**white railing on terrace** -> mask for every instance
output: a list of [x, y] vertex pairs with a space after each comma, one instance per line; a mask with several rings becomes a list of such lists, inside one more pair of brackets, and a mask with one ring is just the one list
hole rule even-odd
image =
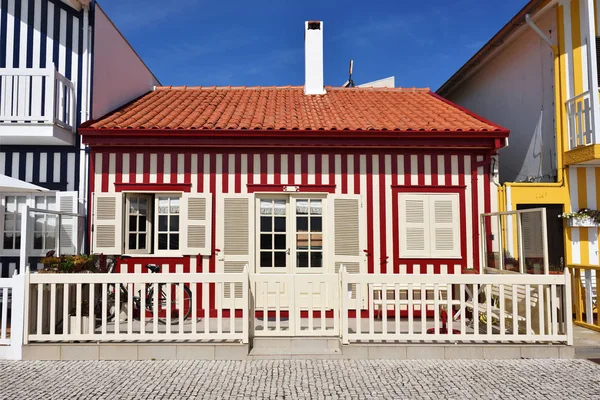
[[591, 92], [587, 91], [566, 101], [566, 108], [567, 112], [570, 149], [595, 143], [594, 137], [595, 133], [593, 127], [593, 113], [594, 111], [591, 106], [590, 93]]
[[[178, 273], [56, 274], [26, 273], [27, 298], [24, 342], [87, 341], [109, 342], [114, 341], [217, 341], [228, 340], [248, 343], [248, 274], [246, 270], [242, 273], [217, 274], [213, 273]], [[239, 310], [223, 306], [225, 289], [229, 292], [228, 300], [232, 301], [238, 284], [246, 306]], [[213, 290], [216, 295], [216, 304], [212, 303], [211, 294]], [[185, 284], [189, 292], [182, 289]], [[184, 313], [188, 314], [186, 318], [182, 318]]]
[[[345, 344], [355, 341], [457, 341], [516, 342], [564, 342], [572, 346], [573, 340], [569, 271], [565, 270], [564, 275], [527, 275], [523, 274], [499, 275], [383, 275], [342, 273], [342, 339]], [[447, 326], [445, 332], [442, 320], [442, 313], [447, 314]], [[365, 296], [368, 310], [359, 311]], [[348, 317], [350, 310], [355, 314], [354, 318]]]
[[16, 69], [6, 68], [0, 69], [0, 124], [55, 124], [61, 127], [75, 132], [76, 126], [76, 93], [74, 84], [64, 76], [56, 71], [54, 67], [40, 69], [30, 68], [22, 68]]

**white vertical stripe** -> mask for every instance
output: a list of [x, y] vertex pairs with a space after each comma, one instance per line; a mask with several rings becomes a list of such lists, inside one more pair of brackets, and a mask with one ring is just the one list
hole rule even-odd
[[411, 169], [410, 173], [411, 179], [410, 185], [418, 185], [418, 156], [416, 155], [411, 155], [410, 158], [410, 163]]
[[210, 156], [209, 154], [205, 154], [203, 155], [204, 159], [203, 178], [203, 184], [204, 192], [206, 193], [210, 193], [210, 170], [211, 172], [210, 165]]
[[446, 264], [441, 264], [440, 267], [440, 274], [443, 275], [447, 275], [448, 273], [448, 265]]
[[54, 156], [54, 165], [53, 178], [53, 182], [60, 182], [61, 174], [60, 168], [61, 162], [61, 154], [59, 153], [55, 153]]
[[125, 183], [129, 183], [129, 175], [130, 155], [126, 153], [122, 155], [122, 182]]
[[385, 155], [385, 202], [386, 240], [386, 246], [387, 254], [383, 255], [388, 257], [386, 266], [388, 275], [389, 274], [393, 273], [394, 268], [393, 247], [392, 212], [392, 191], [391, 187], [392, 183], [392, 160], [390, 155]]
[[102, 163], [102, 154], [98, 153], [97, 153], [95, 158], [94, 175], [94, 191], [97, 192], [101, 192], [102, 182], [102, 175], [103, 177], [102, 168], [103, 168]]
[[261, 166], [260, 159], [260, 155], [256, 154], [255, 154], [253, 158], [254, 158], [254, 163], [253, 167], [254, 179], [253, 183], [256, 184], [261, 184], [261, 169], [260, 171]]
[[183, 154], [178, 154], [177, 157], [177, 183], [184, 183], [185, 163], [185, 155]]
[[592, 265], [598, 265], [599, 261], [599, 257], [598, 252], [599, 248], [598, 239], [598, 228], [594, 229], [588, 229], [589, 254], [589, 263]]
[[[5, 153], [0, 153], [0, 174], [5, 174], [5, 161], [6, 163], [5, 157]], [[45, 173], [45, 168], [40, 167], [41, 171], [43, 169]]]
[[164, 154], [163, 165], [163, 182], [166, 183], [171, 183], [171, 154]]
[[67, 18], [67, 14], [65, 10], [61, 9], [60, 12], [60, 23], [59, 36], [60, 40], [59, 45], [59, 53], [58, 62], [59, 64], [58, 69], [60, 73], [64, 75], [66, 72], [66, 40]]
[[341, 179], [341, 155], [337, 154], [334, 157], [334, 166], [335, 164], [334, 176], [335, 182], [334, 182], [336, 186], [335, 191], [336, 194], [341, 194], [341, 189], [342, 184]]
[[434, 273], [434, 265], [432, 264], [427, 264], [426, 267], [427, 274], [430, 275]]
[[571, 15], [571, 11], [570, 2], [563, 6], [564, 39], [565, 50], [563, 54], [565, 58], [565, 77], [567, 96], [568, 99], [572, 98], [574, 94], [573, 83], [573, 61], [572, 36]]
[[569, 185], [570, 203], [571, 207], [570, 212], [577, 212], [579, 209], [578, 190], [577, 171], [577, 167], [571, 167], [568, 169], [569, 173]]
[[34, 18], [33, 41], [33, 45], [32, 64], [33, 68], [40, 68], [41, 38], [41, 8], [42, 0], [35, 0], [34, 5]]
[[281, 157], [280, 175], [280, 180], [281, 184], [288, 184], [288, 158], [287, 154], [282, 154]]
[[20, 25], [20, 29], [19, 48], [20, 46], [19, 55], [19, 68], [26, 68], [27, 64], [27, 53], [28, 31], [27, 23], [28, 19], [28, 0], [21, 0], [21, 10]]
[[438, 185], [441, 186], [445, 185], [445, 159], [444, 155], [438, 155], [438, 172], [437, 170], [438, 176]]
[[[366, 194], [367, 184], [366, 174], [367, 168], [367, 159], [366, 155], [362, 154], [359, 157], [360, 164], [358, 168], [360, 172], [360, 185], [359, 192], [363, 197], [363, 205], [364, 203], [364, 195]], [[366, 205], [364, 205], [365, 209], [366, 210]]]
[[[451, 185], [458, 185], [459, 181], [458, 166], [458, 156], [456, 155], [452, 155], [451, 158]], [[465, 173], [467, 172], [466, 170]]]
[[322, 156], [322, 183], [325, 184], [331, 184], [331, 182], [329, 182], [329, 155], [325, 154], [323, 155]]
[[25, 179], [28, 183], [33, 181], [33, 153], [29, 152], [27, 153], [26, 154], [26, 174]]
[[268, 154], [267, 157], [267, 184], [273, 184], [274, 182], [274, 154]]
[[17, 152], [13, 153], [12, 166], [12, 175], [10, 175], [14, 178], [19, 179], [19, 165], [20, 153], [15, 153]]
[[374, 248], [370, 249], [373, 253], [375, 265], [374, 266], [374, 274], [381, 274], [382, 258], [380, 242], [383, 239], [380, 234], [380, 209], [379, 172], [379, 155], [374, 155], [367, 158], [372, 164], [372, 170], [373, 172], [372, 176], [373, 188], [372, 194], [373, 214], [373, 244]]
[[142, 153], [137, 153], [136, 156], [136, 183], [142, 183], [143, 181], [143, 174], [144, 158], [144, 154]]
[[467, 255], [466, 253], [467, 267], [472, 269], [474, 264], [473, 259], [473, 216], [474, 218], [472, 199], [472, 190], [477, 190], [471, 186], [471, 156], [464, 156], [464, 176], [466, 187], [465, 196], [466, 204], [465, 211], [466, 215], [462, 217], [462, 221], [466, 224], [466, 247]]
[[308, 155], [308, 184], [315, 184], [316, 179], [315, 174], [315, 155], [310, 154], [312, 155]]
[[355, 193], [354, 186], [354, 177], [357, 172], [355, 170], [354, 155], [350, 154], [347, 158], [348, 162], [347, 171], [348, 188], [348, 192], [349, 194], [353, 194]]
[[[588, 51], [587, 47], [588, 35], [588, 28], [587, 24], [588, 18], [587, 11], [587, 5], [579, 3], [582, 5], [579, 8], [580, 13], [579, 17], [581, 22], [580, 27], [581, 41], [580, 46], [581, 66], [580, 64], [582, 83], [582, 93], [589, 90], [588, 71]], [[584, 0], [584, 4], [586, 0]], [[588, 38], [591, 40], [592, 38]]]
[[[150, 153], [150, 169], [149, 182], [152, 183], [157, 183], [157, 162], [158, 158], [156, 153], [152, 153], [151, 155]], [[193, 183], [192, 188], [195, 187]]]
[[586, 207], [590, 209], [597, 210], [596, 192], [597, 188], [596, 189], [595, 174], [595, 168], [585, 168], [586, 176]]
[[405, 264], [400, 264], [400, 268], [399, 270], [400, 274], [406, 274], [407, 272], [407, 265]]
[[8, 44], [6, 47], [6, 64], [5, 64], [7, 68], [13, 68], [13, 48], [12, 44], [15, 42], [14, 31], [14, 26], [15, 22], [14, 18], [15, 12], [15, 1], [9, 1], [7, 9], [7, 19], [6, 23], [7, 31], [6, 43]]
[[67, 191], [74, 191], [76, 190], [75, 183], [75, 171], [77, 170], [76, 159], [76, 154], [74, 153], [68, 153], [67, 156]]
[[234, 193], [235, 191], [235, 179], [236, 175], [235, 164], [235, 154], [231, 154], [229, 155], [228, 176], [228, 189], [230, 193]]
[[[198, 154], [191, 154], [191, 192], [193, 193], [197, 193], [198, 191], [198, 184], [197, 186], [198, 178]], [[151, 176], [151, 183], [152, 181], [152, 174]]]
[[[53, 66], [53, 43], [54, 37], [53, 39], [54, 27], [54, 4], [50, 2], [47, 2], [47, 22], [46, 41], [45, 46], [46, 44], [46, 67], [48, 68]], [[48, 112], [46, 109], [46, 113]]]
[[[477, 222], [478, 226], [480, 226], [479, 220], [479, 214], [486, 212], [485, 207], [485, 195], [486, 191], [484, 175], [484, 167], [482, 166], [477, 168], [477, 182], [478, 204], [478, 213], [473, 215]], [[479, 240], [475, 241], [474, 246], [478, 249], [479, 253], [480, 266], [484, 266], [482, 261], [484, 256], [482, 247]], [[482, 161], [484, 157], [478, 157], [477, 161]], [[486, 233], [480, 232], [480, 237]]]
[[[47, 182], [47, 153], [40, 153], [39, 180], [41, 182]], [[0, 168], [3, 168], [4, 162], [0, 158]], [[3, 172], [4, 171], [0, 171], [2, 174]]]
[[79, 48], [79, 18], [73, 18], [72, 44], [71, 69], [71, 81], [75, 82], [75, 86], [81, 84], [77, 81], [78, 75], [78, 64], [80, 59], [78, 54]]
[[424, 158], [424, 179], [425, 185], [431, 185], [432, 183], [431, 170], [431, 156], [429, 155], [425, 155]]
[[247, 173], [248, 171], [248, 158], [247, 154], [242, 154], [241, 157], [241, 193], [247, 193], [247, 189], [248, 177]]
[[301, 156], [300, 154], [297, 154], [293, 157], [295, 158], [294, 167], [294, 184], [298, 185], [302, 183], [301, 178], [302, 169]]
[[405, 185], [405, 181], [404, 160], [404, 155], [398, 155], [397, 157], [398, 171], [398, 184], [401, 185]]
[[109, 156], [108, 177], [108, 191], [112, 193], [113, 192], [115, 192], [115, 188], [114, 184], [116, 180], [116, 160], [117, 154], [115, 153], [110, 153]]

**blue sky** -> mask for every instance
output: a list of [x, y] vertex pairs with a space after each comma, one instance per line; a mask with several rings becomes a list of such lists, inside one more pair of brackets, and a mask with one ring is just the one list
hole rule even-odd
[[346, 82], [349, 59], [354, 59], [354, 80], [356, 84], [394, 75], [397, 86], [438, 88], [526, 4], [527, 0], [433, 0], [417, 1], [395, 0], [360, 1], [302, 0], [181, 0], [168, 2], [161, 0], [99, 0], [101, 6], [164, 85], [248, 85], [302, 85], [304, 80], [304, 51], [303, 32], [305, 20], [324, 20], [324, 68], [326, 85], [338, 86]]

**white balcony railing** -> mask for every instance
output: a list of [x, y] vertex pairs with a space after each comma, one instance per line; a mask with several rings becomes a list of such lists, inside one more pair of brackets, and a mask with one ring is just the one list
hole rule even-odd
[[9, 69], [0, 69], [0, 124], [46, 124], [56, 125], [72, 132], [76, 130], [76, 93], [74, 84], [64, 76], [56, 71], [54, 67], [40, 69], [29, 68]]
[[593, 112], [591, 105], [590, 92], [587, 91], [566, 101], [570, 150], [577, 147], [589, 145], [594, 143]]

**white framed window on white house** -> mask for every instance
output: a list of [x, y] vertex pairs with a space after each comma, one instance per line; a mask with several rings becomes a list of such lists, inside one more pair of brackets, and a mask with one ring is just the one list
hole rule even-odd
[[167, 195], [157, 195], [155, 203], [156, 207], [156, 219], [157, 223], [155, 231], [157, 247], [157, 251], [167, 251], [180, 250], [180, 206], [181, 200], [179, 196]]
[[400, 258], [461, 258], [460, 241], [460, 230], [461, 220], [458, 193], [399, 193], [399, 218]]
[[125, 206], [127, 211], [126, 224], [125, 228], [126, 232], [125, 238], [126, 242], [126, 251], [133, 254], [140, 253], [147, 253], [151, 246], [152, 235], [151, 234], [151, 221], [152, 195], [132, 194], [127, 197]]

